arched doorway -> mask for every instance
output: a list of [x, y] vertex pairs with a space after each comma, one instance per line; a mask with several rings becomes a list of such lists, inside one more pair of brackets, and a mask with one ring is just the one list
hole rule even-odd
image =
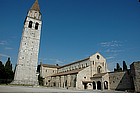
[[97, 89], [100, 90], [101, 90], [101, 82], [99, 80], [97, 83]]
[[84, 87], [84, 89], [87, 89], [87, 83], [83, 83]]
[[54, 88], [56, 85], [55, 81], [53, 84]]
[[93, 89], [96, 90], [96, 84], [93, 80]]
[[108, 82], [106, 80], [104, 83], [104, 89], [108, 89]]

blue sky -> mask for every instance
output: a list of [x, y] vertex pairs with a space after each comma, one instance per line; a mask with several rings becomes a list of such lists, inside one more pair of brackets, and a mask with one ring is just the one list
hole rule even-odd
[[[42, 28], [40, 48], [39, 57], [39, 62], [42, 61], [43, 63], [64, 65], [71, 62], [86, 58], [93, 54], [97, 52], [101, 53], [107, 60], [109, 70], [113, 70], [117, 62], [122, 66], [122, 61], [125, 60], [128, 66], [134, 61], [140, 61], [140, 3], [136, 0], [39, 0], [40, 9], [41, 9], [43, 23]], [[34, 2], [34, 0], [0, 0], [0, 15], [1, 19], [0, 26], [0, 59], [4, 64], [8, 57], [10, 57], [13, 65], [14, 66], [16, 65], [21, 36], [23, 27], [23, 23], [28, 11]]]

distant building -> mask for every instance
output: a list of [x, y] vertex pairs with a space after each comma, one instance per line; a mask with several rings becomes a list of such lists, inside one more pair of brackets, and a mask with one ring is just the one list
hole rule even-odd
[[135, 62], [130, 66], [130, 70], [124, 70], [119, 71], [111, 72], [107, 69], [107, 65], [106, 60], [100, 53], [97, 53], [85, 59], [78, 61], [62, 66], [55, 65], [41, 64], [40, 67], [40, 75], [44, 80], [43, 79], [44, 86], [50, 87], [69, 88], [73, 88], [81, 90], [114, 90], [123, 91], [140, 92], [140, 62]]
[[37, 70], [38, 56], [40, 43], [41, 25], [42, 25], [40, 9], [39, 7], [38, 0], [36, 0], [32, 7], [31, 8], [28, 12], [27, 17], [25, 18], [21, 41], [19, 51], [18, 57], [15, 74], [14, 79], [15, 80], [11, 83], [14, 84], [33, 85], [38, 85], [38, 81]]

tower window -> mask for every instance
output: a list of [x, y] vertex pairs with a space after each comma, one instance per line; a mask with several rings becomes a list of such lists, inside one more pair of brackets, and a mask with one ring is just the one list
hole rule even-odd
[[31, 28], [32, 28], [32, 23], [34, 22], [30, 21], [29, 20], [29, 24], [28, 27]]
[[36, 23], [35, 25], [35, 29], [38, 30], [39, 23]]

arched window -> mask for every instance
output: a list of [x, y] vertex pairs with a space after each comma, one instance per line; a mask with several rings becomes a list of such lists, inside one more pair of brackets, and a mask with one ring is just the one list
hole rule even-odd
[[108, 82], [106, 80], [104, 83], [104, 89], [108, 89]]
[[96, 87], [96, 84], [93, 80], [93, 88], [95, 91]]
[[29, 20], [29, 24], [28, 27], [31, 28], [32, 28], [32, 23], [34, 22], [30, 21]]
[[76, 82], [77, 80], [75, 76], [74, 81], [74, 87], [76, 87]]
[[97, 73], [101, 73], [101, 71], [102, 67], [100, 66], [98, 66], [97, 69]]
[[65, 82], [65, 87], [67, 87], [67, 79]]
[[38, 30], [39, 23], [36, 22], [35, 27], [36, 30]]

